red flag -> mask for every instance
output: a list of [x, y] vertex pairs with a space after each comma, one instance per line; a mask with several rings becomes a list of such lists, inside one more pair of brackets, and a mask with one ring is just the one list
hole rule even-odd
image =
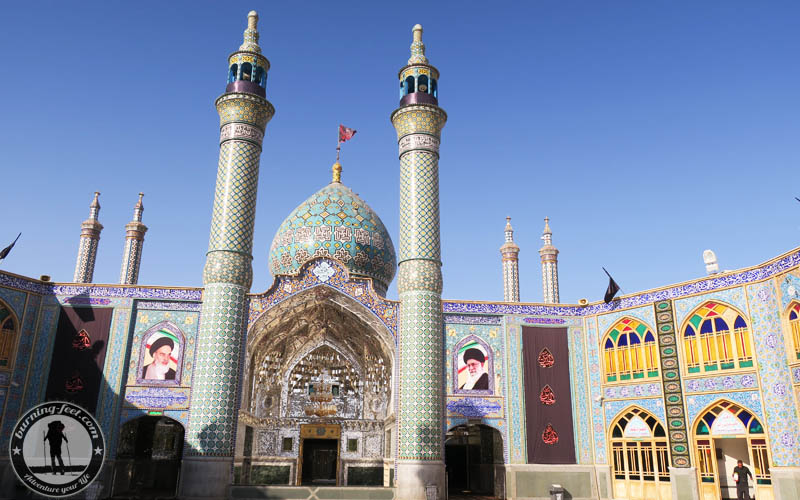
[[339, 142], [345, 142], [353, 138], [356, 133], [356, 130], [346, 127], [340, 124], [339, 129]]

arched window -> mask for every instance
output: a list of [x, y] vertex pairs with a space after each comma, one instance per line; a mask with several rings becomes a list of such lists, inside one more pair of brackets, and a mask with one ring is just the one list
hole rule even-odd
[[626, 317], [619, 320], [604, 337], [603, 344], [606, 382], [613, 382], [658, 377], [659, 373], [657, 348], [654, 334], [646, 325], [633, 318]]
[[0, 367], [9, 367], [11, 363], [11, 358], [15, 344], [17, 329], [16, 319], [8, 306], [0, 300]]
[[418, 79], [418, 91], [421, 92], [430, 93], [429, 88], [428, 81], [428, 77], [425, 75], [421, 75]]
[[794, 302], [790, 305], [789, 312], [789, 324], [792, 337], [792, 341], [796, 359], [800, 359], [800, 303]]
[[[764, 489], [771, 491], [771, 486], [761, 486], [771, 484], [769, 458], [764, 429], [760, 421], [749, 411], [741, 406], [728, 401], [720, 401], [706, 411], [695, 421], [693, 432], [696, 445], [698, 471], [701, 483], [701, 498], [706, 493], [718, 494], [721, 485], [727, 484], [726, 465], [741, 459], [752, 471], [755, 480], [756, 496], [760, 498], [758, 491]], [[744, 452], [745, 445], [749, 452]]]
[[241, 80], [250, 81], [253, 70], [252, 69], [252, 64], [248, 62], [246, 62], [242, 64], [241, 69]]
[[415, 92], [415, 81], [413, 76], [409, 76], [405, 79], [406, 87], [406, 94], [410, 94]]
[[437, 80], [433, 78], [430, 79], [430, 84], [431, 90], [430, 92], [433, 96], [434, 97], [438, 99], [438, 91]]
[[263, 68], [257, 65], [256, 69], [255, 76], [253, 80], [255, 82], [260, 86], [265, 89], [265, 72]]
[[664, 426], [653, 416], [644, 410], [634, 407], [617, 418], [611, 428], [611, 436], [610, 441], [614, 482], [614, 496], [619, 498], [638, 499], [671, 499], [671, 491], [669, 475], [669, 453]]
[[237, 64], [233, 64], [230, 68], [228, 79], [228, 83], [232, 83], [236, 81], [238, 76], [238, 66]]
[[707, 302], [692, 314], [683, 328], [683, 343], [686, 366], [688, 374], [753, 367], [751, 336], [749, 328], [742, 315], [729, 306], [714, 302]]

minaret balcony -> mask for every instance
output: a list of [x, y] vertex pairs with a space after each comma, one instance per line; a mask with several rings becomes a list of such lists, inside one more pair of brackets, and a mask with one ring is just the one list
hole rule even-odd
[[226, 89], [226, 93], [248, 93], [257, 95], [261, 97], [266, 97], [266, 90], [256, 82], [245, 80], [238, 80], [227, 84]]
[[406, 95], [401, 98], [400, 102], [400, 106], [412, 105], [417, 104], [425, 104], [438, 105], [438, 99], [432, 95], [424, 92], [415, 92]]

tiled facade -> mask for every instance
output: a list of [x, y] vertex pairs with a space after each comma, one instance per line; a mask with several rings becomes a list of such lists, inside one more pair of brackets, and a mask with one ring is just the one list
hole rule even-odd
[[[800, 367], [787, 318], [788, 310], [800, 297], [800, 248], [763, 264], [619, 298], [610, 302], [581, 305], [559, 304], [554, 252], [548, 250], [545, 304], [520, 304], [516, 251], [504, 265], [505, 302], [442, 301], [438, 172], [440, 133], [448, 117], [437, 104], [403, 104], [392, 115], [400, 152], [400, 222], [397, 257], [388, 231], [374, 212], [347, 188], [332, 182], [291, 213], [276, 234], [271, 254], [275, 280], [265, 293], [251, 295], [251, 265], [257, 180], [263, 135], [275, 109], [264, 97], [230, 91], [216, 101], [221, 121], [221, 144], [208, 256], [202, 289], [88, 284], [99, 237], [96, 205], [81, 243], [75, 283], [56, 284], [0, 272], [0, 299], [18, 321], [10, 364], [0, 368], [0, 446], [7, 446], [7, 437], [20, 414], [43, 399], [62, 305], [86, 311], [113, 308], [96, 414], [109, 446], [108, 457], [114, 459], [123, 424], [146, 414], [161, 415], [179, 422], [186, 431], [184, 455], [195, 458], [241, 459], [238, 426], [269, 425], [270, 420], [238, 414], [244, 397], [243, 377], [254, 353], [246, 351], [248, 335], [257, 336], [270, 313], [292, 305], [292, 301], [318, 291], [342, 310], [358, 312], [367, 332], [390, 346], [394, 386], [386, 388], [387, 417], [380, 422], [347, 422], [342, 437], [362, 440], [357, 451], [341, 448], [344, 459], [380, 466], [395, 473], [398, 462], [438, 462], [444, 459], [444, 436], [456, 426], [480, 424], [497, 430], [502, 440], [502, 461], [494, 465], [531, 472], [535, 467], [527, 453], [529, 440], [542, 438], [525, 434], [530, 402], [525, 399], [522, 327], [529, 326], [566, 328], [576, 464], [563, 466], [597, 469], [597, 479], [613, 465], [611, 427], [634, 407], [654, 417], [665, 428], [671, 468], [690, 470], [698, 466], [692, 434], [704, 412], [721, 401], [740, 405], [764, 424], [770, 465], [780, 468], [800, 468]], [[691, 315], [710, 300], [738, 311], [752, 336], [753, 366], [690, 374], [682, 337]], [[656, 335], [657, 375], [612, 382], [605, 375], [604, 338], [621, 319], [637, 320]], [[147, 381], [143, 374], [147, 336], [162, 329], [177, 340], [179, 365], [171, 379]], [[295, 417], [291, 429], [263, 429], [256, 434], [254, 449], [272, 456], [281, 467], [299, 454], [300, 419]], [[458, 382], [458, 352], [469, 345], [479, 346], [490, 358], [488, 389], [462, 389]], [[400, 77], [440, 77], [424, 56], [424, 44], [415, 39], [409, 64]], [[268, 65], [251, 30], [229, 63]], [[130, 281], [138, 270], [141, 248], [125, 250], [138, 263], [124, 266], [123, 278]], [[397, 260], [399, 302], [383, 296], [394, 275]], [[293, 438], [286, 450], [278, 450], [282, 438]]]

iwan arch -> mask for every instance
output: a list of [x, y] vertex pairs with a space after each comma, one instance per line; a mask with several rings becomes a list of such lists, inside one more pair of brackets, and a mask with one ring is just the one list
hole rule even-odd
[[[24, 410], [45, 399], [71, 399], [96, 415], [108, 441], [107, 462], [96, 487], [102, 496], [208, 498], [353, 498], [442, 499], [455, 493], [524, 499], [548, 498], [551, 484], [561, 484], [573, 499], [647, 498], [718, 499], [729, 497], [730, 462], [742, 458], [756, 477], [754, 492], [758, 500], [800, 498], [800, 248], [759, 265], [621, 297], [609, 303], [560, 304], [558, 290], [558, 253], [548, 219], [540, 252], [545, 304], [519, 303], [518, 247], [509, 220], [498, 240], [505, 302], [442, 300], [438, 188], [439, 146], [447, 115], [439, 105], [440, 75], [425, 54], [421, 27], [414, 27], [410, 56], [398, 74], [399, 107], [386, 109], [398, 134], [398, 150], [387, 144], [386, 155], [399, 154], [401, 212], [399, 234], [391, 234], [368, 204], [343, 183], [342, 165], [335, 163], [332, 180], [293, 210], [279, 228], [258, 228], [275, 233], [269, 257], [275, 281], [264, 293], [252, 293], [251, 281], [256, 183], [261, 157], [269, 170], [269, 145], [263, 141], [275, 109], [267, 99], [269, 63], [258, 44], [257, 15], [250, 14], [243, 44], [228, 58], [226, 92], [215, 101], [220, 117], [220, 163], [203, 288], [137, 285], [145, 232], [141, 196], [128, 227], [120, 284], [92, 283], [101, 226], [99, 198], [95, 196], [82, 228], [74, 283], [58, 283], [0, 272], [0, 445], [7, 446], [8, 431]], [[159, 376], [147, 375], [156, 341], [172, 346], [169, 368]], [[23, 492], [3, 461], [2, 498], [18, 498]], [[387, 300], [384, 293], [396, 276], [400, 300]]]

